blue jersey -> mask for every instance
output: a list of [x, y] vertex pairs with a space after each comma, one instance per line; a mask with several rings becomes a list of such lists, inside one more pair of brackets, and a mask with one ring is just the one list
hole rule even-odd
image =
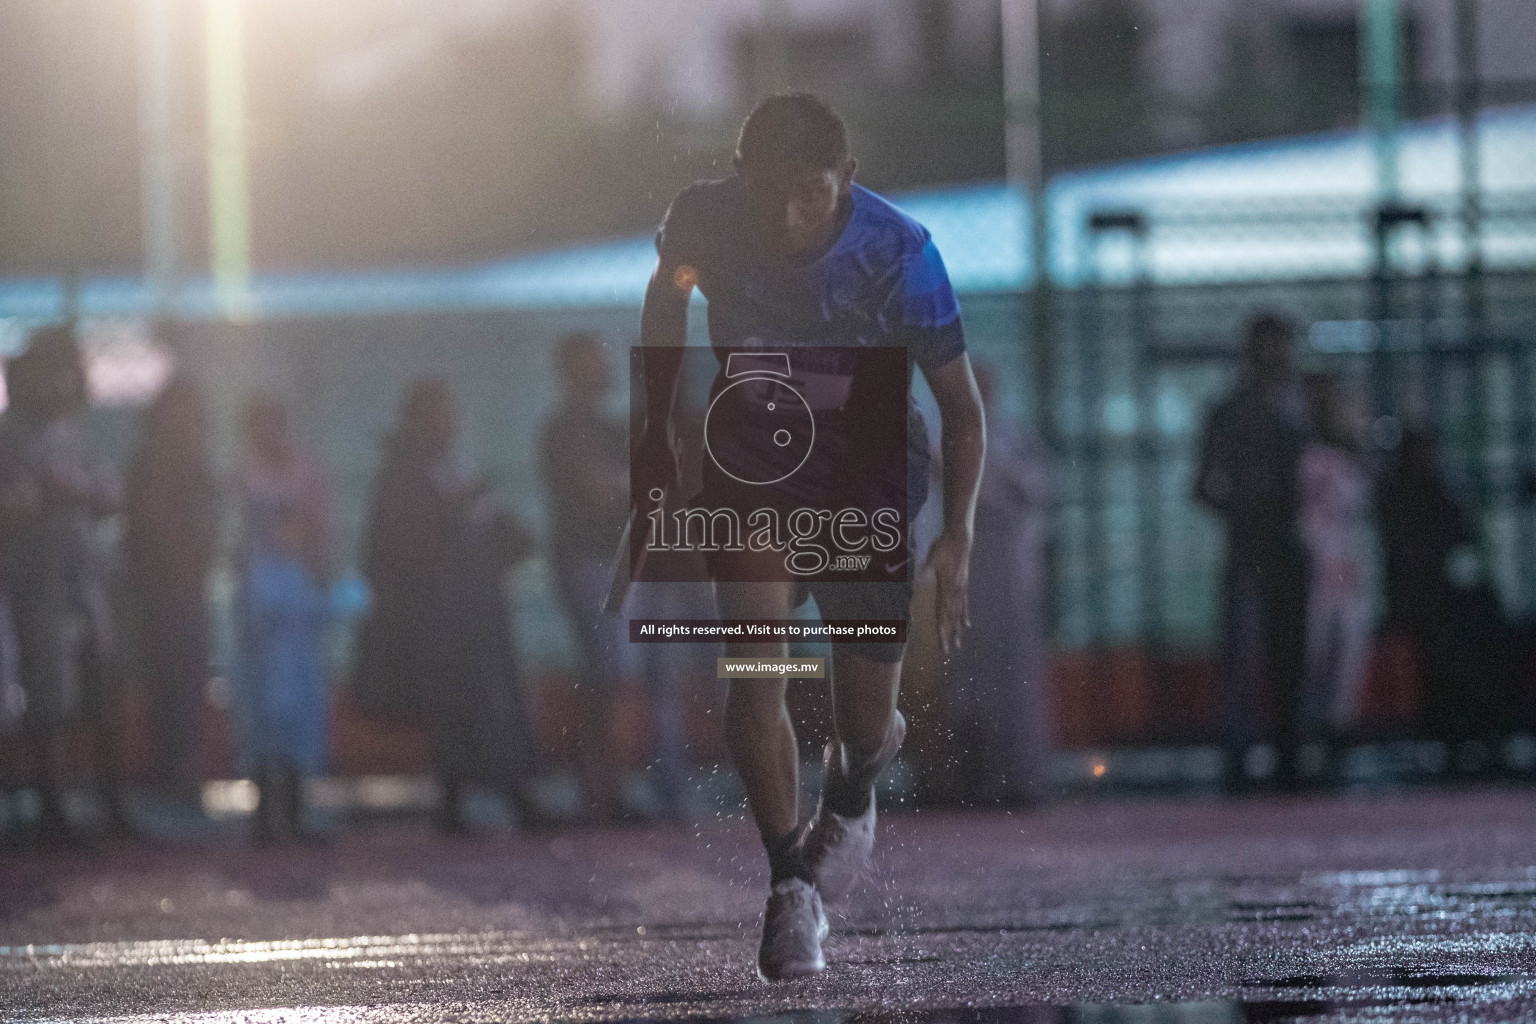
[[915, 510], [926, 496], [929, 453], [921, 418], [910, 396], [910, 370], [915, 365], [930, 373], [966, 350], [958, 305], [942, 261], [927, 229], [888, 201], [858, 184], [852, 185], [847, 223], [836, 239], [820, 253], [806, 259], [788, 260], [766, 253], [750, 223], [744, 186], [738, 177], [696, 183], [677, 195], [657, 235], [656, 245], [664, 262], [692, 267], [708, 306], [708, 334], [723, 363], [716, 390], [723, 384], [729, 349], [795, 350], [796, 368], [809, 367], [823, 380], [853, 372], [833, 353], [816, 354], [815, 347], [900, 347], [906, 349], [908, 370], [907, 429], [907, 483], [909, 506]]
[[675, 199], [656, 238], [663, 259], [693, 267], [708, 305], [708, 325], [712, 345], [753, 347], [894, 345], [907, 347], [910, 360], [927, 373], [965, 351], [958, 306], [942, 261], [926, 229], [889, 202], [858, 184], [851, 185], [852, 212], [840, 236], [816, 258], [796, 264], [765, 255], [749, 224], [743, 184], [734, 178], [693, 184]]

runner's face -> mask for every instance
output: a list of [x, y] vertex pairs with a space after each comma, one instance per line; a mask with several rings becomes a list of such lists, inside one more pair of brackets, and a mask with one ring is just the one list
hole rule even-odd
[[777, 167], [754, 167], [742, 163], [738, 169], [746, 189], [754, 226], [771, 251], [779, 256], [790, 256], [816, 247], [825, 240], [838, 215], [839, 203], [849, 187], [852, 168], [812, 170]]

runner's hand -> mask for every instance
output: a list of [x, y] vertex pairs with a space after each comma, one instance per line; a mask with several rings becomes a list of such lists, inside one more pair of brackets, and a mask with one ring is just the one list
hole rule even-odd
[[933, 567], [936, 584], [936, 600], [935, 605], [936, 623], [943, 654], [948, 655], [960, 648], [962, 632], [970, 626], [968, 597], [971, 538], [968, 534], [945, 529], [932, 544], [927, 557], [927, 565]]

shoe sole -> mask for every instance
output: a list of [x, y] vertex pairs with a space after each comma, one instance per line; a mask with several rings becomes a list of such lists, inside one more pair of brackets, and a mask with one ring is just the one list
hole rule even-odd
[[818, 974], [825, 970], [825, 960], [812, 962], [798, 962], [784, 966], [778, 973], [770, 974], [764, 971], [760, 964], [757, 970], [759, 980], [768, 983], [773, 983], [793, 980]]

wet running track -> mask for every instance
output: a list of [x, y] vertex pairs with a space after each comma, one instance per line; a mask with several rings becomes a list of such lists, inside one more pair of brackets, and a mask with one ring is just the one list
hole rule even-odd
[[[328, 846], [257, 853], [235, 844], [182, 848], [129, 845], [101, 854], [6, 855], [0, 862], [0, 1020], [412, 1021], [583, 1021], [746, 1018], [813, 1010], [841, 1010], [863, 1021], [941, 1022], [1531, 1019], [1536, 1016], [1536, 790], [1494, 789], [1222, 803], [1213, 799], [1081, 803], [1033, 816], [924, 813], [886, 818], [876, 875], [834, 918], [827, 973], [814, 981], [769, 987], [751, 971], [765, 879], [751, 828], [739, 819], [702, 827], [574, 832], [555, 837], [446, 841], [413, 826], [377, 826]], [[820, 1024], [839, 1019], [824, 1012], [796, 1016]]]

